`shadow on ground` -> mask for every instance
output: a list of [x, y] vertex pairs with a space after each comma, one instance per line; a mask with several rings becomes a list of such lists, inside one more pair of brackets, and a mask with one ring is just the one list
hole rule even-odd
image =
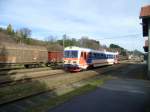
[[[148, 79], [147, 74], [147, 65], [145, 64], [140, 64], [142, 63], [137, 64], [129, 63], [123, 63], [125, 64], [113, 65], [111, 66], [118, 66], [114, 69], [108, 68], [109, 70], [104, 73], [103, 75], [107, 75], [112, 76], [117, 78], [121, 78], [134, 79], [141, 79], [146, 80]], [[96, 70], [98, 69], [91, 69], [99, 73], [101, 73], [101, 70], [100, 69]]]

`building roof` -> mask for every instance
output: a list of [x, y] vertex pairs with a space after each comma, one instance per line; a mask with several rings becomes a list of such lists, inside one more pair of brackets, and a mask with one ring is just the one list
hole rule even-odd
[[143, 7], [142, 6], [140, 14], [140, 18], [150, 17], [150, 5], [148, 5]]

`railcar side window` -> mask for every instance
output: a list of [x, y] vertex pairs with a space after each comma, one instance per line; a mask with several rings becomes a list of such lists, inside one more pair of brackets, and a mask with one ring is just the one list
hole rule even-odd
[[93, 53], [90, 52], [89, 54], [89, 58], [93, 58]]
[[106, 53], [106, 59], [108, 59], [108, 55]]
[[94, 58], [96, 59], [97, 58], [97, 54], [95, 52], [94, 54]]
[[105, 53], [104, 55], [104, 59], [108, 58], [107, 57]]
[[102, 59], [104, 55], [102, 53], [101, 55]]

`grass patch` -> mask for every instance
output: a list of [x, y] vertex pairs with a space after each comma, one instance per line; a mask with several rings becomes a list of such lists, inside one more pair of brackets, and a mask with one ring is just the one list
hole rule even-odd
[[105, 81], [112, 79], [112, 77], [110, 76], [104, 76], [102, 77], [101, 75], [101, 77], [94, 79], [96, 80], [92, 80], [88, 83], [91, 85], [97, 86], [98, 87], [102, 85], [102, 83], [103, 85]]
[[88, 74], [87, 75], [87, 71], [86, 73], [76, 73], [76, 75], [70, 75], [72, 74], [65, 75], [61, 75], [57, 77], [47, 78], [36, 80], [30, 80], [29, 78], [29, 82], [21, 83], [14, 85], [7, 86], [0, 89], [0, 104], [1, 104], [15, 100], [25, 97], [33, 95], [38, 93], [43, 92], [47, 90], [51, 90], [51, 89], [60, 87], [62, 85], [69, 84], [81, 81], [81, 80], [85, 80], [95, 76], [98, 75], [94, 72], [92, 72]]
[[33, 107], [26, 111], [29, 112], [44, 112], [48, 109], [63, 103], [66, 101], [70, 100], [75, 96], [77, 96], [87, 92], [89, 92], [96, 89], [97, 87], [92, 85], [88, 85], [90, 84], [86, 85], [70, 92], [66, 94], [52, 98], [50, 99], [46, 102], [40, 105]]
[[150, 107], [148, 108], [147, 109], [146, 107], [145, 112], [150, 112]]
[[28, 112], [44, 112], [49, 109], [54, 107], [67, 101], [72, 99], [73, 97], [81, 95], [91, 91], [96, 90], [96, 88], [97, 88], [103, 84], [104, 84], [105, 81], [111, 78], [109, 77], [104, 77], [100, 79], [95, 79], [90, 81], [84, 86], [78, 88], [70, 92], [60, 96], [57, 96], [53, 98], [48, 99], [46, 102], [42, 102], [42, 104], [40, 104], [31, 108], [26, 111]]
[[149, 103], [148, 101], [145, 107], [145, 111], [143, 112], [150, 112], [150, 103], [149, 105], [150, 101]]
[[0, 104], [11, 101], [27, 96], [38, 93], [39, 92], [41, 92], [47, 90], [47, 86], [43, 83], [40, 83], [36, 81], [34, 82], [29, 83], [25, 84], [21, 84], [16, 86], [8, 86], [0, 89]]

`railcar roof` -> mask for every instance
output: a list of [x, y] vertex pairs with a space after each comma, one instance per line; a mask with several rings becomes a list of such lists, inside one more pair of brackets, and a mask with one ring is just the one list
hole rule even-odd
[[74, 46], [70, 46], [68, 47], [67, 47], [63, 50], [76, 50], [83, 51], [92, 52], [99, 53], [112, 54], [119, 54], [117, 52], [113, 52], [101, 51], [91, 49], [78, 47]]

